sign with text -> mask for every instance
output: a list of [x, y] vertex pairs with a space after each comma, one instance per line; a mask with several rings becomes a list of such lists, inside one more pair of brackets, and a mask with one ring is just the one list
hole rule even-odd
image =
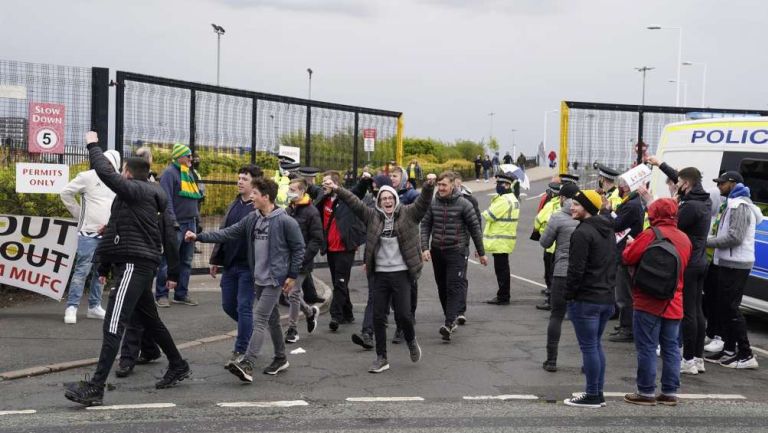
[[0, 283], [35, 292], [57, 300], [61, 299], [74, 264], [77, 247], [77, 221], [59, 218], [7, 215], [0, 215]]
[[60, 193], [69, 181], [69, 166], [65, 164], [20, 163], [16, 163], [16, 193]]
[[364, 147], [364, 151], [369, 152], [373, 152], [375, 147], [376, 133], [376, 129], [368, 128], [370, 129], [363, 129]]
[[65, 134], [65, 105], [61, 104], [49, 103], [30, 102], [28, 122], [29, 126], [28, 147], [29, 153], [39, 153], [60, 154], [64, 154]]
[[301, 163], [300, 156], [300, 147], [286, 146], [281, 145], [278, 152], [279, 156], [285, 156], [293, 159], [297, 163]]
[[648, 166], [644, 164], [640, 164], [620, 176], [627, 184], [632, 192], [633, 191], [637, 190], [639, 186], [643, 185], [650, 180], [652, 170]]

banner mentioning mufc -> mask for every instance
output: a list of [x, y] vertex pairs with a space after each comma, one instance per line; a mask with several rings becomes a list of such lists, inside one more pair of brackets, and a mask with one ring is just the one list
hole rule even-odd
[[77, 248], [77, 221], [59, 218], [8, 215], [0, 215], [0, 283], [39, 293], [57, 300], [61, 299], [73, 267]]

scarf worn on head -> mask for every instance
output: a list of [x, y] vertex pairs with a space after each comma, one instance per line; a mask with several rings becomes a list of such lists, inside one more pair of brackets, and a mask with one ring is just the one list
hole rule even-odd
[[180, 171], [180, 190], [178, 193], [179, 196], [191, 199], [195, 199], [200, 200], [202, 196], [188, 166], [180, 164], [177, 162], [172, 162]]

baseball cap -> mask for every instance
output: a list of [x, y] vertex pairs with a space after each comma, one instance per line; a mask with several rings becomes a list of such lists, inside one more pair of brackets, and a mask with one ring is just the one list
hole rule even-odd
[[737, 171], [727, 171], [722, 173], [719, 177], [713, 180], [713, 182], [718, 183], [730, 182], [743, 183], [744, 181], [742, 175]]

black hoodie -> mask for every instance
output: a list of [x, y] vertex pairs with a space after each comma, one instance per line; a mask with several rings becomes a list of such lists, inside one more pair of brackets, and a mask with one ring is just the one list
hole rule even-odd
[[612, 218], [606, 216], [596, 215], [582, 221], [576, 228], [571, 237], [565, 299], [600, 304], [613, 304], [616, 270], [617, 250], [615, 244], [615, 235]]
[[[692, 251], [688, 267], [701, 267], [706, 266], [707, 262], [706, 253], [706, 240], [709, 233], [711, 221], [711, 210], [712, 202], [709, 193], [705, 191], [701, 183], [697, 183], [683, 196], [680, 199], [677, 227], [686, 234], [691, 242], [692, 246]], [[678, 182], [678, 171], [664, 163], [662, 163], [659, 167], [671, 181]]]

